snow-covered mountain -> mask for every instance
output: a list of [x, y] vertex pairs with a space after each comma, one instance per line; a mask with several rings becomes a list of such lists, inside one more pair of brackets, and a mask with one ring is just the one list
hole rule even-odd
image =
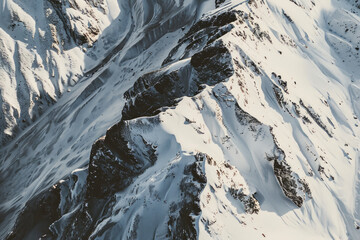
[[207, 0], [138, 0], [98, 1], [78, 0], [66, 1], [46, 0], [29, 3], [12, 0], [1, 0], [0, 31], [1, 146], [0, 153], [0, 238], [11, 239], [319, 239], [360, 239], [360, 131], [359, 127], [360, 107], [360, 3], [356, 0], [251, 0], [247, 1]]
[[[87, 48], [92, 46], [104, 30], [119, 14], [120, 9], [116, 1], [86, 1], [82, 0], [64, 1], [38, 1], [34, 2], [2, 0], [0, 14], [0, 44], [1, 62], [0, 75], [2, 80], [0, 84], [1, 94], [0, 142], [3, 146], [7, 143], [25, 128], [33, 123], [50, 106], [56, 102], [59, 98], [82, 78], [83, 72], [91, 60], [85, 54]], [[90, 57], [95, 58], [95, 53]]]

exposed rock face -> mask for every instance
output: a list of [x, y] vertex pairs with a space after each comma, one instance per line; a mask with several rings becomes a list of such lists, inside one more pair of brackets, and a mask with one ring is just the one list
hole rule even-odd
[[279, 163], [277, 159], [274, 162], [274, 173], [285, 195], [299, 207], [301, 207], [303, 203], [303, 198], [299, 196], [298, 197], [297, 188], [297, 183], [292, 175], [292, 172], [290, 167], [283, 161]]
[[231, 187], [230, 192], [230, 194], [236, 199], [240, 200], [244, 205], [244, 210], [245, 208], [246, 213], [253, 214], [255, 213], [256, 215], [260, 210], [260, 206], [258, 202], [254, 196], [254, 194], [252, 195], [247, 195], [242, 192], [242, 189], [232, 189]]
[[25, 239], [31, 237], [39, 239], [45, 235], [51, 235], [49, 228], [50, 224], [56, 220], [60, 217], [60, 213], [58, 207], [60, 203], [60, 189], [58, 185], [54, 185], [52, 188], [41, 193], [35, 198], [29, 201], [20, 215], [13, 230], [7, 237], [7, 239]]
[[[311, 191], [308, 185], [304, 179], [300, 179], [298, 175], [294, 172], [286, 161], [286, 156], [284, 152], [278, 145], [277, 138], [272, 134], [274, 139], [275, 147], [273, 156], [267, 156], [268, 161], [273, 161], [273, 165], [274, 173], [279, 184], [282, 190], [286, 197], [290, 199], [296, 206], [301, 207], [306, 199], [306, 195], [307, 196], [312, 199]], [[269, 129], [272, 131], [272, 128]]]
[[[169, 73], [165, 69], [161, 71], [148, 74], [137, 80], [133, 88], [126, 92], [125, 97], [129, 98], [123, 110], [123, 119], [126, 120], [142, 116], [153, 115], [161, 107], [169, 107], [175, 105], [175, 99], [185, 96], [192, 96], [199, 92], [203, 84], [212, 86], [226, 79], [232, 75], [233, 71], [231, 63], [230, 54], [221, 41], [220, 41], [211, 46], [207, 47], [202, 51], [196, 54], [192, 57], [191, 64], [187, 63], [187, 65]], [[195, 78], [193, 74], [196, 74]]]
[[194, 239], [198, 237], [197, 231], [195, 227], [195, 217], [201, 213], [200, 200], [199, 196], [204, 188], [207, 181], [206, 176], [204, 172], [204, 168], [205, 160], [209, 157], [202, 153], [198, 153], [195, 157], [196, 161], [190, 164], [185, 167], [184, 172], [185, 177], [181, 180], [180, 186], [182, 201], [178, 203], [173, 203], [170, 207], [169, 219], [168, 224], [168, 235], [169, 239]]
[[[62, 180], [44, 192], [37, 195], [26, 204], [26, 206], [20, 215], [12, 232], [7, 237], [7, 239], [27, 239], [31, 238], [42, 239], [58, 239], [62, 237], [66, 239], [70, 239], [73, 237], [80, 237], [85, 236], [86, 232], [89, 227], [92, 220], [90, 215], [85, 213], [86, 215], [80, 218], [78, 217], [81, 213], [84, 206], [84, 201], [86, 189], [85, 181], [87, 173], [87, 169], [81, 171], [77, 171], [64, 180]], [[80, 232], [82, 235], [77, 234], [71, 229], [78, 224], [82, 227]], [[64, 219], [68, 222], [64, 224]], [[72, 227], [69, 223], [74, 225]]]
[[191, 64], [197, 72], [197, 76], [199, 80], [198, 83], [199, 85], [204, 84], [212, 86], [221, 81], [233, 75], [234, 71], [231, 63], [229, 66], [230, 60], [230, 54], [227, 48], [220, 42], [215, 42], [213, 46], [206, 47], [203, 51], [195, 54], [191, 59]]
[[302, 102], [304, 101], [300, 100], [300, 105], [305, 108], [308, 113], [311, 117], [319, 126], [320, 127], [327, 133], [329, 137], [332, 137], [332, 135], [331, 131], [322, 121], [320, 117], [314, 110], [311, 106], [307, 106]]
[[[99, 24], [103, 16], [99, 16], [102, 14], [106, 15], [107, 7], [105, 1], [79, 0], [62, 1], [60, 0], [49, 0], [49, 1], [57, 15], [57, 16], [61, 21], [66, 32], [68, 36], [72, 38], [78, 45], [87, 44], [92, 45], [96, 41], [101, 30], [101, 24]], [[64, 41], [63, 39], [60, 40]]]
[[[231, 11], [229, 12], [225, 12], [219, 15], [209, 17], [202, 19], [195, 23], [185, 35], [179, 40], [178, 44], [175, 48], [171, 50], [167, 58], [164, 60], [163, 65], [165, 65], [176, 60], [184, 59], [189, 57], [203, 48], [210, 45], [214, 41], [229, 32], [234, 28], [234, 24], [238, 19], [241, 24], [244, 18], [248, 17], [244, 12], [240, 11]], [[195, 57], [195, 65], [201, 65], [201, 61], [197, 61], [200, 59]], [[205, 52], [201, 54], [211, 54], [211, 48]], [[198, 57], [202, 56], [200, 54]]]
[[225, 0], [215, 0], [216, 7], [222, 6], [220, 5], [225, 2]]
[[[237, 20], [239, 15], [237, 12], [226, 12], [221, 15], [199, 21], [193, 26], [190, 29], [171, 52], [162, 65], [166, 65], [175, 60], [180, 60], [176, 56], [182, 55], [181, 59], [191, 57], [190, 64], [187, 62], [179, 68], [171, 71], [168, 70], [166, 66], [162, 69], [145, 75], [141, 77], [135, 82], [134, 86], [125, 93], [125, 96], [128, 100], [123, 110], [122, 115], [124, 120], [132, 119], [141, 116], [153, 115], [161, 107], [167, 107], [175, 104], [175, 99], [185, 96], [192, 96], [198, 93], [201, 89], [203, 84], [211, 86], [225, 80], [233, 74], [233, 69], [230, 54], [227, 48], [221, 40], [215, 41], [227, 32], [231, 30], [231, 23]], [[185, 47], [185, 53], [178, 52]], [[223, 28], [228, 29], [224, 32]]]
[[[93, 146], [89, 165], [88, 188], [87, 197], [103, 198], [105, 196], [110, 196], [126, 187], [131, 183], [132, 179], [142, 173], [147, 168], [154, 164], [156, 160], [156, 156], [155, 151], [156, 147], [147, 142], [141, 135], [137, 135], [133, 136], [131, 133], [131, 123], [122, 122], [108, 130], [105, 140], [99, 139]], [[153, 119], [153, 124], [156, 124], [157, 119]]]

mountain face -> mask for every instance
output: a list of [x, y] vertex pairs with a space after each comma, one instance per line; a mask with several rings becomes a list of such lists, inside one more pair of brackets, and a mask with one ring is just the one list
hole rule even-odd
[[356, 0], [251, 0], [247, 1], [209, 0], [137, 0], [99, 1], [77, 0], [67, 1], [45, 0], [28, 3], [12, 0], [1, 0], [0, 31], [1, 146], [0, 151], [0, 237], [6, 239], [295, 239], [360, 239], [360, 233], [360, 122], [360, 29], [360, 3]]
[[87, 62], [85, 52], [99, 37], [104, 29], [114, 21], [120, 10], [115, 1], [93, 1], [83, 0], [61, 1], [43, 0], [34, 2], [1, 0], [0, 46], [1, 66], [0, 72], [1, 80], [0, 86], [1, 92], [0, 144], [5, 145], [25, 128], [29, 126], [63, 95], [67, 90], [81, 79]]

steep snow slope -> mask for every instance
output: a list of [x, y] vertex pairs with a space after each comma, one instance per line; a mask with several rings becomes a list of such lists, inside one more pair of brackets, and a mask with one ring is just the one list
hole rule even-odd
[[[80, 62], [84, 67], [83, 71], [85, 76], [78, 79], [78, 84], [69, 91], [65, 91], [54, 106], [49, 108], [44, 114], [39, 114], [39, 118], [23, 132], [19, 132], [19, 136], [11, 142], [7, 137], [5, 142], [6, 146], [1, 147], [1, 170], [0, 178], [1, 183], [0, 194], [3, 201], [1, 207], [1, 237], [10, 231], [16, 216], [28, 199], [41, 190], [53, 184], [76, 168], [87, 164], [90, 147], [96, 139], [105, 133], [106, 129], [117, 121], [121, 117], [122, 93], [131, 86], [132, 82], [144, 72], [157, 68], [161, 65], [161, 61], [153, 61], [153, 58], [164, 59], [179, 37], [182, 32], [181, 27], [192, 22], [206, 4], [189, 1], [163, 1], [158, 4], [152, 4], [148, 6], [147, 11], [143, 11], [144, 3], [140, 1], [119, 1], [120, 14], [102, 34]], [[18, 101], [25, 105], [28, 99], [23, 99], [15, 93], [9, 101]], [[4, 87], [8, 88], [17, 87], [6, 83], [6, 78], [4, 78]], [[82, 55], [74, 48], [65, 53], [74, 50], [76, 58]], [[7, 112], [0, 116], [10, 118], [12, 113]], [[15, 181], [10, 179], [19, 174], [23, 176]], [[61, 64], [69, 64], [68, 60], [59, 59]], [[138, 58], [132, 59], [138, 52], [143, 52]], [[76, 69], [74, 68], [68, 73], [73, 75]], [[46, 93], [42, 92], [40, 96], [45, 97]], [[26, 87], [17, 89], [23, 91]], [[5, 24], [9, 21], [0, 21]], [[122, 78], [119, 82], [118, 76]], [[116, 10], [116, 6], [111, 7]]]
[[69, 1], [45, 0], [33, 2], [6, 0], [1, 0], [0, 21], [0, 75], [1, 79], [0, 86], [0, 103], [1, 107], [0, 124], [1, 128], [0, 137], [0, 144], [4, 145], [38, 118], [43, 112], [81, 79], [83, 72], [90, 60], [85, 55], [86, 49], [92, 46], [102, 32], [119, 14], [120, 10], [117, 1], [93, 1], [75, 0]]
[[[1, 236], [5, 236], [12, 228], [9, 238], [20, 239], [39, 237], [54, 239], [127, 239], [187, 239], [237, 239], [242, 236], [248, 239], [358, 239], [360, 235], [359, 117], [360, 109], [359, 73], [360, 69], [359, 46], [359, 12], [356, 1], [275, 0], [245, 1], [170, 1], [157, 4], [151, 1], [135, 1], [127, 10], [132, 10], [121, 21], [129, 21], [124, 35], [116, 42], [116, 35], [109, 34], [91, 51], [99, 55], [107, 37], [113, 43], [112, 51], [92, 63], [88, 77], [75, 86], [73, 91], [66, 94], [25, 132], [1, 150], [1, 181], [2, 211]], [[194, 25], [192, 16], [202, 18]], [[110, 126], [105, 135], [93, 144]]]

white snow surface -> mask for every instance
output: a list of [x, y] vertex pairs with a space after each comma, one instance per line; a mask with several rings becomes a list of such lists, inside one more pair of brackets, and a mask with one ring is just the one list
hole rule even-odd
[[[86, 49], [93, 41], [97, 39], [97, 35], [89, 37], [88, 44], [77, 46], [69, 36], [66, 27], [56, 13], [55, 9], [51, 5], [50, 1], [44, 0], [32, 2], [7, 0], [1, 0], [0, 19], [0, 92], [0, 103], [1, 107], [0, 124], [1, 128], [0, 137], [0, 144], [4, 145], [13, 138], [25, 128], [30, 125], [50, 106], [81, 79], [84, 70], [88, 64], [89, 60], [85, 53]], [[106, 29], [119, 15], [120, 9], [117, 1], [112, 0], [106, 1], [94, 1], [74, 0], [68, 2], [69, 6], [65, 5], [62, 10], [68, 14], [64, 18], [69, 20], [69, 28], [84, 34], [90, 27], [98, 29], [99, 33]]]
[[[201, 214], [194, 217], [198, 239], [360, 239], [360, 160], [360, 121], [360, 10], [351, 5], [357, 1], [321, 0], [280, 0], [226, 1], [217, 10], [213, 1], [192, 1], [108, 0], [103, 2], [105, 13], [95, 8], [97, 23], [101, 31], [92, 46], [72, 44], [70, 48], [54, 47], [45, 5], [46, 1], [23, 2], [12, 0], [0, 0], [0, 45], [1, 137], [5, 144], [0, 148], [0, 238], [4, 238], [11, 230], [19, 213], [29, 199], [78, 169], [87, 166], [92, 144], [120, 119], [125, 101], [122, 94], [143, 74], [160, 69], [163, 61], [196, 19], [235, 9], [250, 13], [261, 30], [269, 34], [271, 41], [258, 41], [250, 28], [237, 25], [228, 33], [221, 37], [230, 52], [233, 62], [238, 61], [243, 68], [234, 65], [236, 73], [225, 82], [206, 88], [195, 97], [183, 97], [176, 106], [159, 113], [160, 123], [149, 128], [135, 128], [143, 138], [157, 146], [157, 161], [124, 190], [116, 194], [116, 203], [111, 215], [99, 221], [92, 235], [92, 239], [147, 239], [152, 236], [156, 239], [166, 238], [168, 212], [171, 202], [181, 199], [179, 187], [185, 165], [193, 161], [197, 152], [205, 153], [216, 161], [216, 165], [205, 162], [202, 167], [208, 181], [200, 196]], [[274, 174], [273, 165], [266, 157], [272, 155], [276, 144], [284, 151], [287, 161], [297, 179], [305, 179], [311, 190], [312, 198], [304, 194], [304, 204], [299, 208], [285, 196]], [[229, 189], [236, 187], [247, 195], [256, 193], [260, 208], [259, 214], [248, 214], [242, 203], [229, 195]], [[241, 125], [235, 117], [235, 104], [262, 123], [258, 126]], [[181, 68], [190, 59], [185, 59], [166, 66], [169, 70]], [[278, 103], [273, 89], [274, 84], [279, 88], [284, 100]], [[41, 98], [55, 100], [39, 112]], [[132, 121], [147, 125], [149, 118], [139, 118]], [[287, 90], [281, 87], [278, 75], [287, 82]], [[260, 71], [258, 75], [249, 62], [254, 63]], [[79, 5], [87, 10], [95, 6]], [[110, 229], [106, 227], [107, 223], [114, 223]], [[74, 17], [79, 13], [68, 11]], [[240, 37], [239, 32], [248, 37]], [[77, 1], [85, 4], [89, 1]]]

